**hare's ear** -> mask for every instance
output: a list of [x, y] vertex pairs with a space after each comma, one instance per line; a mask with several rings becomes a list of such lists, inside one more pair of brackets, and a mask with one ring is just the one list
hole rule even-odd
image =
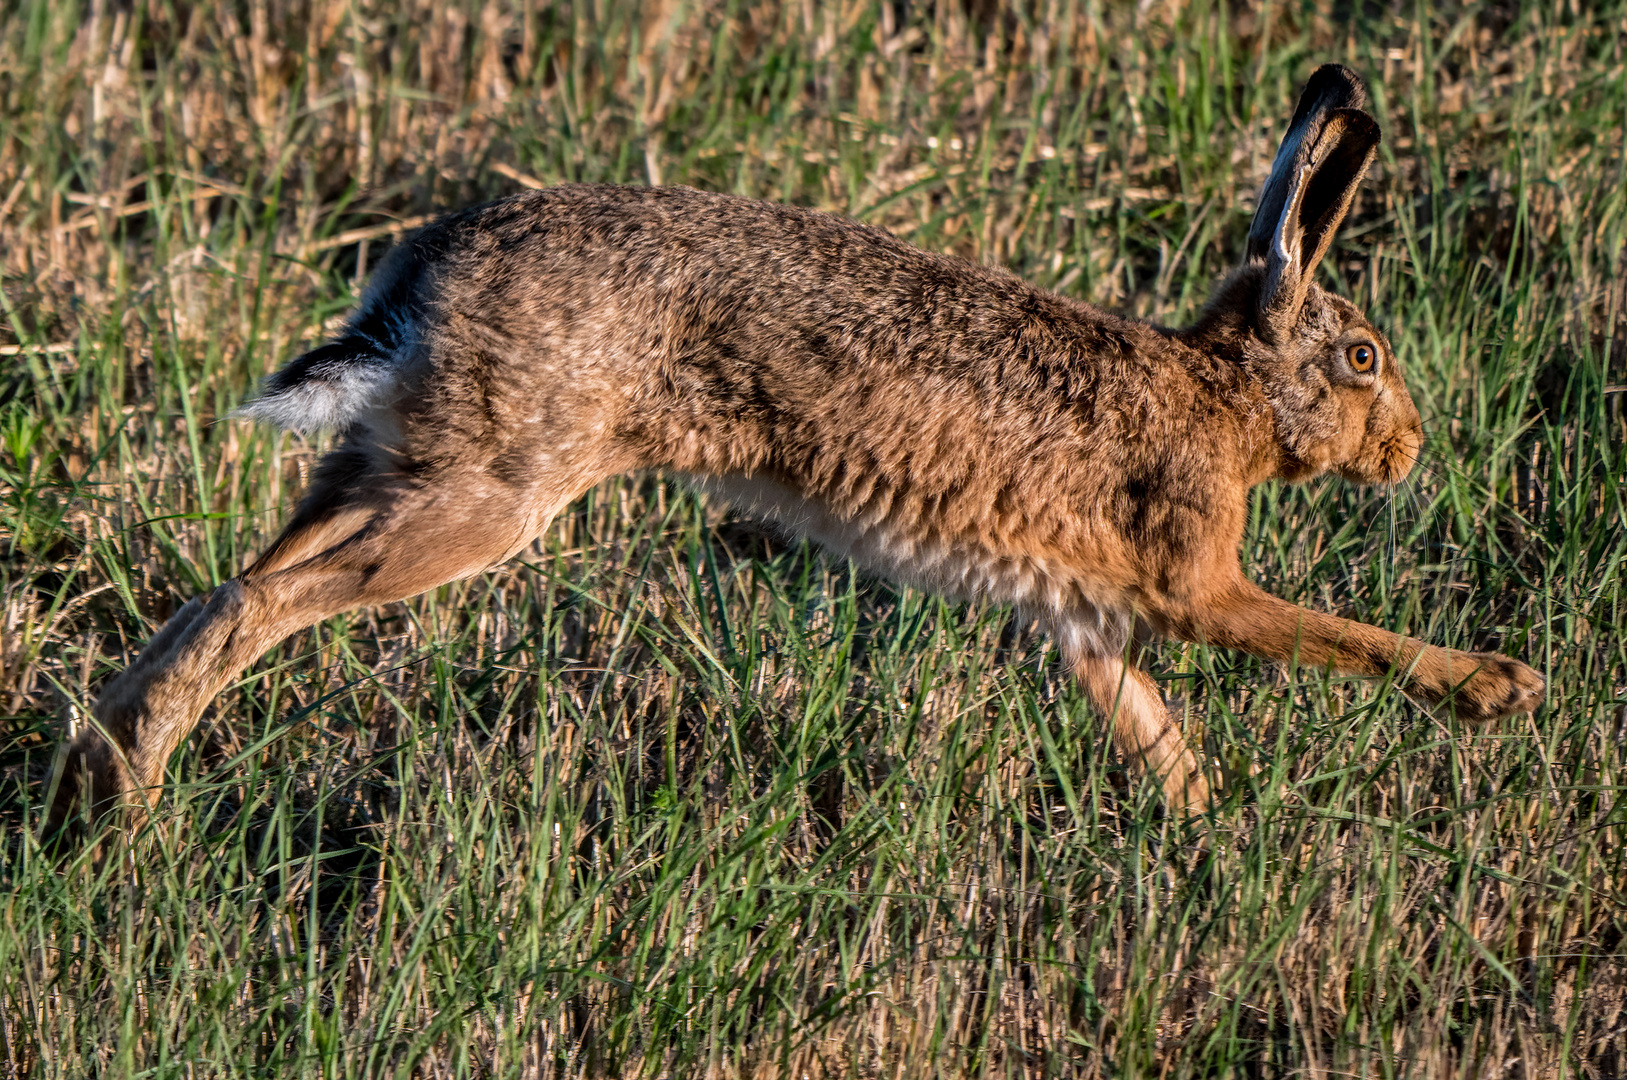
[[1366, 90], [1355, 72], [1331, 63], [1317, 70], [1308, 82], [1260, 196], [1248, 239], [1248, 261], [1264, 261], [1267, 273], [1257, 312], [1260, 334], [1271, 343], [1284, 342], [1296, 322], [1314, 272], [1329, 247], [1337, 227], [1346, 216], [1356, 190], [1381, 138], [1377, 122], [1363, 110], [1367, 102]]

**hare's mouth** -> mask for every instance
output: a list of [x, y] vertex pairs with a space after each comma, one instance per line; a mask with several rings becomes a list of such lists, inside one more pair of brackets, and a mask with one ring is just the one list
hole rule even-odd
[[1422, 443], [1421, 431], [1409, 430], [1395, 433], [1379, 442], [1374, 450], [1336, 467], [1337, 474], [1354, 483], [1387, 485], [1400, 482], [1411, 472], [1416, 463]]
[[1396, 483], [1402, 480], [1411, 472], [1417, 461], [1422, 444], [1422, 434], [1420, 429], [1412, 428], [1392, 435], [1381, 444], [1380, 467], [1383, 474], [1380, 482]]

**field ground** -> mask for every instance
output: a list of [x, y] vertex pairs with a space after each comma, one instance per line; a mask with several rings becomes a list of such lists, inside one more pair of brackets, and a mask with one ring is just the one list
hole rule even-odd
[[[601, 1], [525, 10], [509, 0], [0, 1], [0, 984], [0, 1069], [13, 1076], [1033, 1076], [1620, 1077], [1627, 1074], [1627, 609], [1627, 4], [1098, 2], [901, 4]], [[296, 634], [250, 672], [176, 758], [159, 815], [125, 858], [53, 868], [32, 840], [54, 745], [68, 721], [182, 601], [230, 575], [271, 535], [321, 447], [225, 419], [265, 373], [320, 336], [393, 236], [430, 211], [557, 180], [685, 183], [829, 208], [885, 225], [923, 246], [1000, 263], [1061, 292], [1168, 322], [1186, 319], [1241, 250], [1253, 199], [1305, 75], [1330, 58], [1368, 73], [1386, 134], [1380, 161], [1325, 270], [1392, 335], [1429, 429], [1427, 463], [1394, 494], [1326, 482], [1259, 489], [1243, 559], [1278, 594], [1453, 646], [1501, 648], [1543, 670], [1552, 689], [1540, 712], [1469, 732], [1428, 715], [1388, 688], [1172, 643], [1152, 659], [1226, 787], [1212, 816], [1183, 828], [1122, 767], [1046, 645], [1000, 611], [896, 590], [722, 513], [656, 476], [608, 483], [573, 505], [524, 558], [473, 581]]]

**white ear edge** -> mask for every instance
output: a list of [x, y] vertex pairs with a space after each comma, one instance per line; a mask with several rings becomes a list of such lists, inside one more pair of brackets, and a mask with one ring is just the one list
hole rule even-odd
[[1300, 212], [1315, 162], [1307, 162], [1300, 170], [1278, 223], [1273, 242], [1274, 258], [1285, 266], [1298, 264], [1302, 247], [1296, 235], [1300, 229]]
[[1297, 321], [1308, 288], [1310, 268], [1303, 266], [1303, 242], [1301, 216], [1302, 203], [1314, 169], [1314, 162], [1309, 162], [1301, 167], [1279, 217], [1266, 260], [1266, 272], [1258, 302], [1259, 325], [1265, 338], [1272, 344], [1281, 344]]

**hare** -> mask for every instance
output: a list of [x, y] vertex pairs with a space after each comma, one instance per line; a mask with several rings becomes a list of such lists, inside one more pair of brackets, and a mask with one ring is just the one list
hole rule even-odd
[[1329, 64], [1310, 78], [1259, 198], [1244, 257], [1192, 326], [1177, 330], [1131, 320], [1038, 289], [1007, 272], [915, 249], [882, 230], [824, 213], [681, 188], [566, 186], [526, 193], [442, 218], [398, 245], [379, 268], [341, 338], [291, 361], [240, 414], [302, 432], [331, 428], [339, 435], [281, 536], [239, 576], [186, 604], [99, 697], [93, 722], [64, 752], [48, 829], [127, 805], [138, 818], [157, 793], [169, 757], [222, 687], [284, 636], [339, 612], [411, 596], [508, 560], [590, 485], [629, 470], [667, 470], [899, 583], [1011, 604], [1047, 629], [1128, 761], [1158, 777], [1169, 808], [1197, 813], [1209, 804], [1208, 782], [1148, 675], [1126, 661], [1135, 628], [1365, 676], [1393, 674], [1405, 692], [1471, 722], [1534, 709], [1545, 687], [1535, 670], [1502, 655], [1457, 652], [1281, 601], [1246, 580], [1238, 559], [1250, 487], [1273, 477], [1298, 482], [1330, 472], [1359, 483], [1392, 484], [1409, 474], [1421, 446], [1421, 425], [1390, 343], [1353, 305], [1312, 281], [1381, 138], [1356, 74]]

